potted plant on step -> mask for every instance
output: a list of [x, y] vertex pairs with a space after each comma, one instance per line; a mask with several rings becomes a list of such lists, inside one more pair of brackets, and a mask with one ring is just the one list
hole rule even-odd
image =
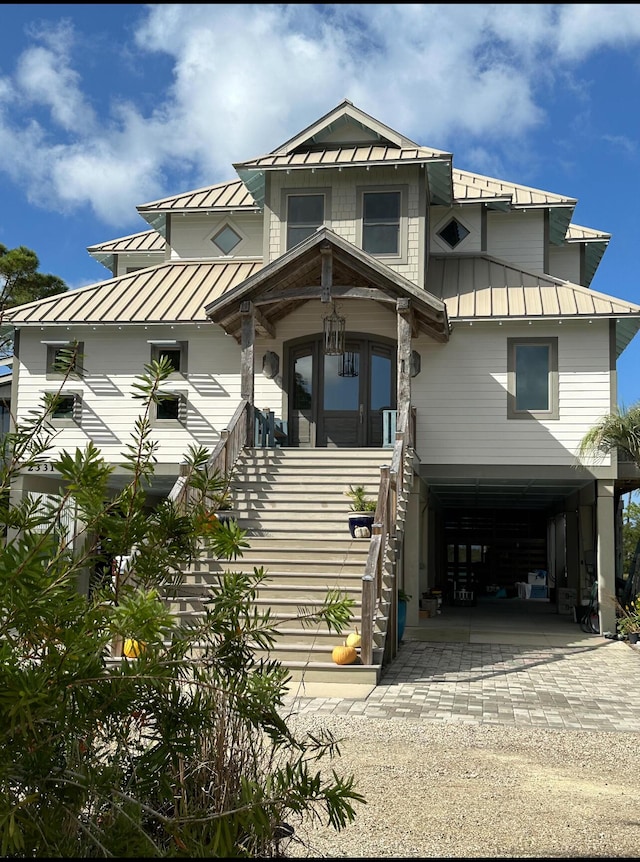
[[351, 512], [349, 515], [349, 528], [352, 537], [367, 538], [371, 536], [377, 502], [376, 500], [370, 498], [363, 485], [349, 485], [348, 490], [344, 493], [351, 499]]

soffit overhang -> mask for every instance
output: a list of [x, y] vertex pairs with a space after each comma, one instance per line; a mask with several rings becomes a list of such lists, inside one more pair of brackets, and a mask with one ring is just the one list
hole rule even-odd
[[141, 217], [163, 236], [166, 236], [166, 219], [171, 215], [199, 212], [229, 214], [240, 212], [249, 212], [260, 213], [261, 209], [258, 205], [248, 189], [240, 179], [234, 179], [143, 204], [138, 206], [137, 210]]
[[[369, 300], [378, 303], [395, 314], [397, 300], [408, 300], [414, 334], [422, 332], [439, 342], [446, 342], [450, 336], [446, 304], [415, 285], [388, 267], [326, 228], [320, 228], [314, 234], [205, 307], [205, 313], [240, 343], [243, 303], [252, 303], [256, 310], [257, 328], [266, 333], [273, 333], [278, 321], [309, 301], [322, 299], [323, 283], [323, 261], [330, 255], [332, 272], [330, 295], [332, 302], [346, 300]], [[327, 314], [332, 306], [327, 302]]]
[[266, 173], [271, 172], [282, 172], [289, 173], [302, 170], [315, 172], [325, 169], [341, 170], [352, 168], [397, 167], [409, 165], [423, 166], [427, 175], [430, 203], [434, 205], [451, 206], [453, 199], [451, 175], [451, 157], [431, 154], [423, 148], [404, 150], [394, 148], [368, 147], [343, 148], [340, 152], [334, 149], [321, 152], [295, 153], [285, 156], [266, 156], [247, 163], [233, 165], [240, 178], [260, 207], [264, 207], [266, 184]]
[[108, 268], [112, 270], [117, 254], [134, 254], [151, 258], [148, 264], [163, 261], [166, 244], [166, 240], [161, 234], [154, 230], [148, 230], [87, 247], [87, 251], [95, 260]]

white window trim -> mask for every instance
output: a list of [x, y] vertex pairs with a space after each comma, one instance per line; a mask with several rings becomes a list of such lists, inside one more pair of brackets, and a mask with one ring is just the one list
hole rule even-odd
[[[507, 339], [507, 418], [518, 420], [559, 420], [559, 382], [558, 359], [558, 337], [515, 337]], [[522, 345], [545, 345], [549, 347], [548, 391], [549, 395], [550, 409], [532, 411], [516, 410], [516, 384], [515, 357], [516, 347]]]
[[[472, 242], [473, 231], [472, 226], [454, 210], [449, 210], [446, 216], [440, 220], [433, 230], [432, 237], [435, 244], [445, 253], [454, 254], [464, 251], [464, 246], [471, 240]], [[439, 232], [452, 220], [454, 219], [469, 231], [468, 235], [454, 248], [453, 248], [439, 236]]]
[[[216, 227], [207, 234], [206, 238], [211, 244], [216, 253], [215, 257], [221, 257], [227, 259], [231, 259], [239, 255], [239, 249], [246, 243], [248, 238], [246, 233], [230, 218], [226, 217], [218, 223]], [[227, 226], [236, 233], [240, 238], [240, 242], [226, 255], [217, 245], [213, 238], [218, 235]]]
[[388, 185], [356, 186], [357, 201], [356, 212], [356, 245], [363, 250], [363, 237], [364, 233], [363, 219], [364, 207], [363, 202], [365, 193], [400, 192], [400, 217], [398, 242], [399, 254], [375, 254], [371, 252], [365, 252], [378, 259], [396, 264], [406, 264], [408, 260], [408, 185], [404, 184]]

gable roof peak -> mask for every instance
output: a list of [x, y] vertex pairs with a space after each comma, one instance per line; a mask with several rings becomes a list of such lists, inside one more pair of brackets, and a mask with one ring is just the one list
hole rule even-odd
[[344, 99], [338, 105], [294, 136], [272, 151], [271, 155], [280, 155], [289, 153], [299, 148], [330, 143], [344, 143], [348, 138], [350, 143], [359, 143], [370, 142], [385, 143], [399, 147], [418, 147], [418, 144], [357, 107], [349, 99]]

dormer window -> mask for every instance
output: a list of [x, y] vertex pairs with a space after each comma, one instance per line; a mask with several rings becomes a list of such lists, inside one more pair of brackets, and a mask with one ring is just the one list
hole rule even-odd
[[289, 194], [287, 198], [287, 250], [295, 246], [311, 235], [324, 224], [325, 196], [321, 194]]
[[400, 191], [376, 191], [363, 194], [363, 249], [371, 254], [380, 255], [398, 255], [400, 251], [400, 232], [401, 198]]
[[455, 248], [469, 235], [470, 231], [456, 219], [452, 218], [438, 233], [438, 236], [442, 238], [449, 246], [452, 250]]
[[230, 254], [243, 239], [238, 234], [228, 223], [219, 232], [215, 234], [211, 241], [224, 255]]

